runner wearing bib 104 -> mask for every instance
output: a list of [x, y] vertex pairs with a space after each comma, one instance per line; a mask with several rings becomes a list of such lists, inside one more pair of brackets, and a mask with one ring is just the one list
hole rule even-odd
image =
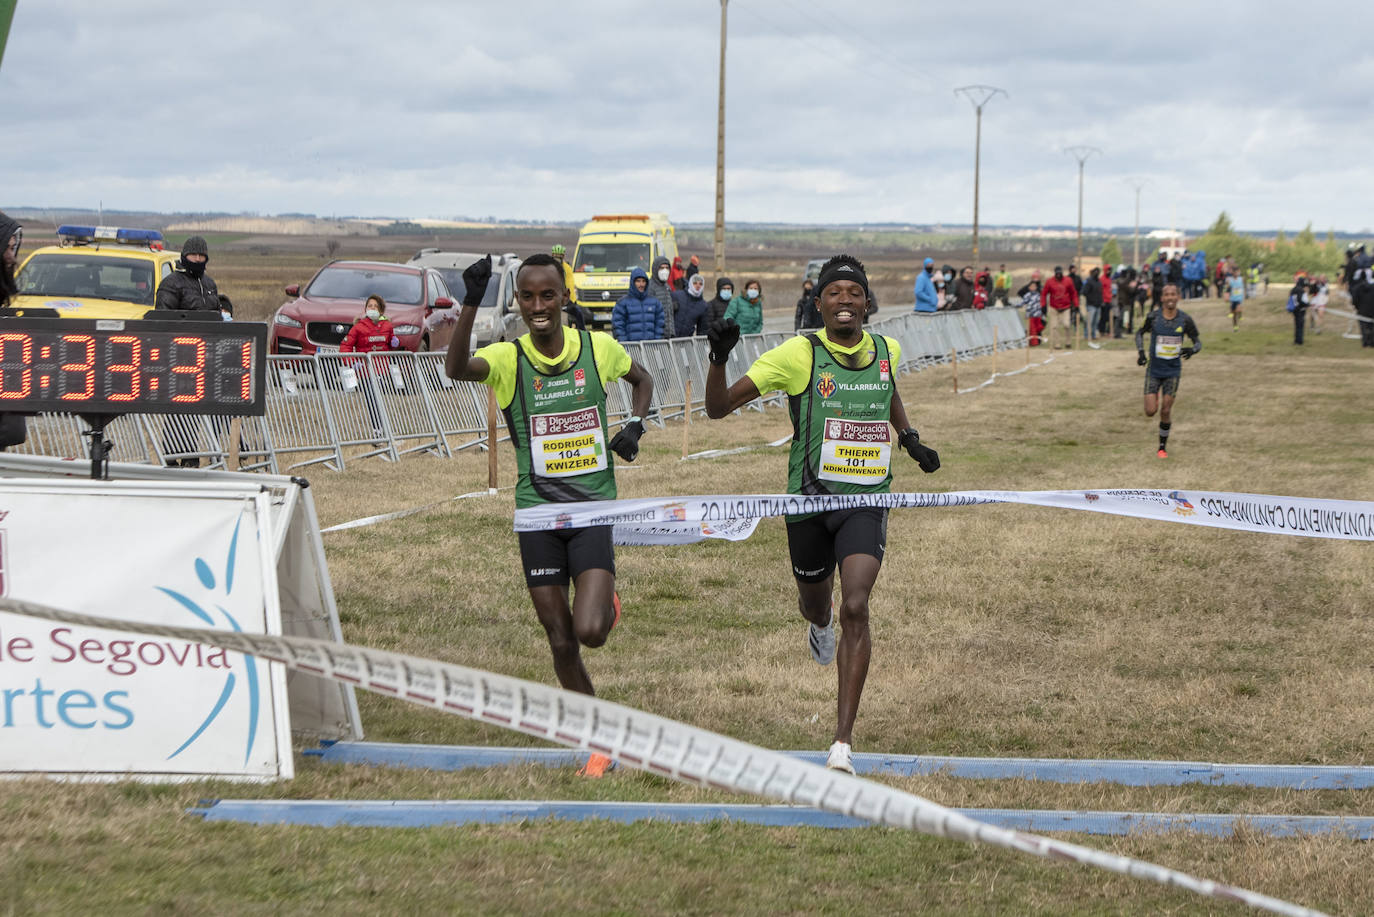
[[[444, 366], [448, 377], [490, 385], [503, 412], [517, 457], [516, 507], [616, 498], [613, 452], [628, 462], [636, 457], [652, 397], [652, 377], [608, 334], [564, 328], [561, 317], [569, 298], [561, 263], [550, 255], [538, 254], [526, 259], [517, 271], [516, 298], [529, 331], [515, 342], [492, 343], [469, 356], [472, 323], [490, 277], [489, 256], [464, 270], [466, 295]], [[620, 616], [610, 525], [518, 534], [528, 590], [540, 621], [546, 632], [560, 686], [586, 694], [595, 693], [580, 654], [580, 646], [601, 647]], [[632, 417], [613, 438], [608, 435], [606, 386], [622, 377], [631, 385]], [[581, 774], [601, 777], [613, 763], [605, 755], [592, 754]]]
[[[897, 442], [928, 473], [940, 467], [937, 453], [924, 445], [910, 424], [894, 379], [901, 349], [896, 339], [871, 335], [861, 327], [869, 293], [862, 263], [843, 254], [826, 262], [816, 286], [816, 302], [824, 323], [822, 332], [796, 337], [761, 355], [741, 378], [727, 387], [725, 365], [741, 331], [733, 321], [713, 321], [708, 333], [711, 348], [705, 400], [708, 416], [719, 419], [769, 391], [786, 391], [794, 430], [789, 459], [789, 492], [795, 494], [851, 494], [888, 492], [891, 484], [892, 428], [898, 430]], [[787, 516], [789, 551], [812, 658], [824, 665], [838, 658], [838, 715], [827, 766], [852, 773], [852, 731], [871, 656], [869, 600], [885, 551], [887, 510], [874, 507]], [[832, 593], [837, 565], [842, 593], [838, 616], [841, 632], [837, 654]]]
[[[1182, 362], [1201, 350], [1200, 336], [1192, 317], [1177, 308], [1179, 290], [1175, 284], [1165, 284], [1161, 292], [1161, 308], [1148, 314], [1135, 334], [1139, 366], [1147, 366], [1144, 393], [1144, 410], [1147, 417], [1153, 417], [1158, 409], [1160, 416], [1158, 458], [1168, 458], [1167, 441], [1170, 434], [1173, 406], [1182, 370]], [[1145, 351], [1143, 337], [1147, 329], [1151, 336], [1149, 356]], [[1184, 346], [1183, 341], [1185, 336], [1192, 340], [1191, 346]]]

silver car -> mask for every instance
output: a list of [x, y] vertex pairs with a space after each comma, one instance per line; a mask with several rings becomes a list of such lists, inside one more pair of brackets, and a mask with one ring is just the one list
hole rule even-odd
[[[511, 253], [492, 256], [492, 276], [474, 322], [470, 347], [475, 348], [496, 342], [513, 340], [523, 332], [522, 319], [514, 298], [516, 273], [522, 259]], [[461, 303], [466, 291], [462, 276], [463, 270], [483, 257], [483, 253], [445, 251], [437, 248], [420, 249], [406, 264], [436, 269], [442, 277], [456, 303]], [[436, 322], [456, 322], [459, 308], [433, 312], [431, 319]]]

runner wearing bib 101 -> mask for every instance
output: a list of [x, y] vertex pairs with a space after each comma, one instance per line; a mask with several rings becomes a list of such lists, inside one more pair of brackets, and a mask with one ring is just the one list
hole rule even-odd
[[[881, 493], [890, 491], [894, 426], [898, 443], [928, 473], [939, 468], [938, 454], [924, 445], [910, 425], [894, 380], [901, 347], [895, 339], [872, 335], [862, 328], [869, 290], [862, 264], [847, 254], [830, 259], [822, 269], [816, 288], [816, 302], [824, 323], [822, 332], [796, 337], [762, 354], [741, 378], [727, 387], [724, 367], [740, 335], [738, 326], [726, 319], [713, 322], [708, 332], [711, 349], [705, 400], [708, 416], [719, 419], [767, 392], [786, 391], [794, 430], [789, 459], [789, 493], [810, 495]], [[869, 599], [885, 553], [887, 510], [876, 506], [787, 516], [788, 541], [801, 614], [808, 621], [807, 640], [813, 660], [824, 665], [838, 658], [838, 714], [827, 766], [852, 773], [852, 732], [870, 660]], [[842, 630], [837, 653], [833, 591], [836, 568], [840, 575], [841, 597], [838, 618]]]

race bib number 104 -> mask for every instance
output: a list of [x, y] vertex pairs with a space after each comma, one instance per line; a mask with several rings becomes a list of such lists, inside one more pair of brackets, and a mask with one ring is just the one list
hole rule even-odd
[[546, 477], [568, 477], [607, 469], [606, 445], [598, 407], [588, 407], [561, 413], [535, 415], [530, 418], [531, 432], [530, 440], [533, 469], [536, 474]]

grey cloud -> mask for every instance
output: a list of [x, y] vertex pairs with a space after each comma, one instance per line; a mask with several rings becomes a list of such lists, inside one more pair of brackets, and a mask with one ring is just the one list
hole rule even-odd
[[[20, 4], [0, 79], [6, 107], [8, 203], [169, 209], [346, 212], [423, 216], [475, 214], [577, 219], [614, 202], [666, 209], [681, 221], [708, 220], [713, 212], [718, 2], [710, 0], [651, 5], [628, 1], [350, 4], [253, 0], [190, 11], [181, 0], [143, 0], [135, 17], [126, 6], [56, 1]], [[1301, 17], [1287, 3], [1213, 0], [1168, 15], [1089, 2], [931, 4], [786, 0], [738, 0], [730, 5], [727, 210], [732, 219], [798, 221], [967, 221], [971, 210], [973, 115], [953, 86], [989, 82], [1012, 93], [988, 106], [983, 123], [982, 217], [985, 222], [1070, 223], [1076, 214], [1076, 167], [1061, 147], [1088, 142], [1104, 149], [1085, 169], [1085, 219], [1095, 224], [1129, 224], [1134, 201], [1126, 176], [1150, 177], [1141, 217], [1151, 223], [1207, 224], [1225, 206], [1243, 226], [1362, 226], [1369, 221], [1358, 189], [1374, 180], [1361, 114], [1374, 60], [1346, 5], [1323, 0], [1304, 4]]]

